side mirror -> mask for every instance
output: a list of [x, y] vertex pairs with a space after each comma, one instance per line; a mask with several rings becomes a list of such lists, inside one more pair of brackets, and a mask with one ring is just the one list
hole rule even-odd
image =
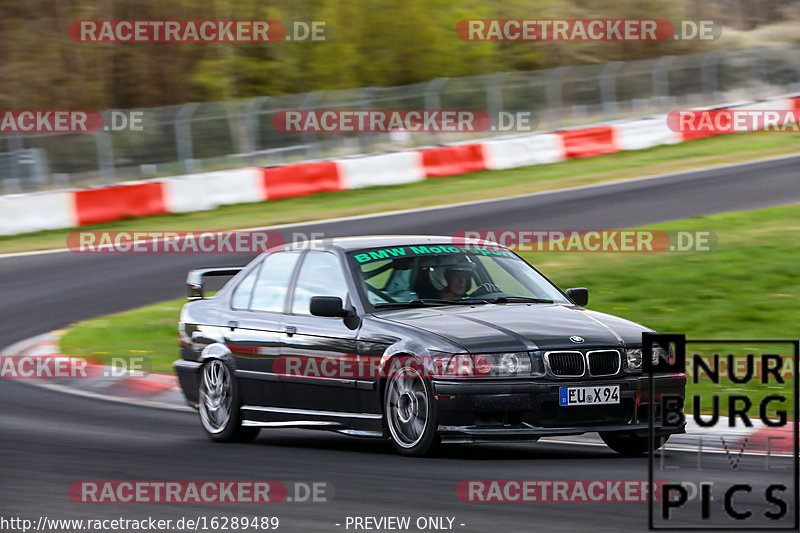
[[343, 303], [341, 298], [333, 296], [313, 296], [310, 301], [310, 313], [315, 316], [328, 317], [345, 317], [349, 314], [343, 307]]
[[566, 291], [567, 296], [577, 305], [583, 307], [587, 306], [589, 294], [587, 288], [571, 288]]

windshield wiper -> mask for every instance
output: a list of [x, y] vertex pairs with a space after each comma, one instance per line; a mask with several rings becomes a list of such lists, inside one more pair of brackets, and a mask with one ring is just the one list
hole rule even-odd
[[478, 303], [488, 303], [488, 300], [451, 300], [435, 298], [424, 298], [403, 302], [387, 302], [374, 304], [375, 308], [401, 306], [414, 307], [422, 307], [430, 305], [472, 305]]
[[504, 296], [488, 300], [489, 303], [554, 303], [553, 299], [540, 298], [517, 296]]

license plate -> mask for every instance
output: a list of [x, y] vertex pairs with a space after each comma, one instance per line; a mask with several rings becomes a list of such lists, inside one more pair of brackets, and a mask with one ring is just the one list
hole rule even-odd
[[560, 387], [560, 406], [589, 405], [620, 404], [619, 385], [612, 385], [610, 386], [567, 387]]

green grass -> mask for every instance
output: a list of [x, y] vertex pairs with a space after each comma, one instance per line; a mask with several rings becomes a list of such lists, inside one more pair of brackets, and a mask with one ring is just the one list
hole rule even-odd
[[[704, 252], [609, 253], [525, 253], [521, 254], [562, 288], [584, 286], [590, 289], [589, 308], [623, 317], [643, 324], [662, 332], [685, 333], [688, 339], [736, 339], [799, 338], [800, 281], [799, 268], [800, 204], [754, 211], [734, 212], [649, 226], [653, 229], [715, 232], [718, 240], [715, 250]], [[151, 360], [155, 372], [171, 372], [171, 362], [178, 357], [177, 325], [180, 306], [186, 300], [177, 300], [83, 322], [73, 326], [61, 340], [61, 349], [68, 355], [110, 358], [142, 353]], [[689, 385], [689, 394], [698, 393], [704, 396], [719, 390], [742, 389], [756, 402], [767, 394], [779, 391], [754, 384], [738, 386], [723, 379], [719, 388], [705, 381]], [[790, 394], [790, 380], [781, 390]], [[689, 346], [690, 354], [700, 347]], [[725, 345], [723, 355], [733, 348]]]
[[[675, 145], [613, 154], [552, 164], [497, 171], [485, 171], [404, 185], [373, 187], [365, 189], [324, 193], [303, 197], [221, 207], [212, 211], [145, 217], [83, 227], [88, 230], [171, 231], [199, 231], [222, 230], [299, 222], [500, 197], [693, 169], [716, 165], [740, 162], [775, 156], [799, 153], [798, 144], [800, 133], [753, 132], [713, 137]], [[53, 230], [15, 236], [0, 237], [0, 253], [6, 253], [66, 247], [66, 238], [72, 230]]]
[[178, 319], [181, 307], [186, 302], [186, 298], [156, 304], [133, 310], [83, 321], [70, 328], [60, 340], [61, 352], [72, 356], [98, 358], [108, 364], [116, 358], [144, 357], [150, 364], [144, 367], [155, 373], [173, 374], [172, 362], [179, 358]]

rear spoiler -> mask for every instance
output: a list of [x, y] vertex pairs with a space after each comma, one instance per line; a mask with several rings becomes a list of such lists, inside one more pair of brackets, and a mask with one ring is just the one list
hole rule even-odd
[[189, 300], [204, 299], [203, 291], [204, 279], [207, 276], [233, 276], [240, 272], [245, 266], [218, 266], [216, 267], [201, 267], [190, 270], [186, 280]]

